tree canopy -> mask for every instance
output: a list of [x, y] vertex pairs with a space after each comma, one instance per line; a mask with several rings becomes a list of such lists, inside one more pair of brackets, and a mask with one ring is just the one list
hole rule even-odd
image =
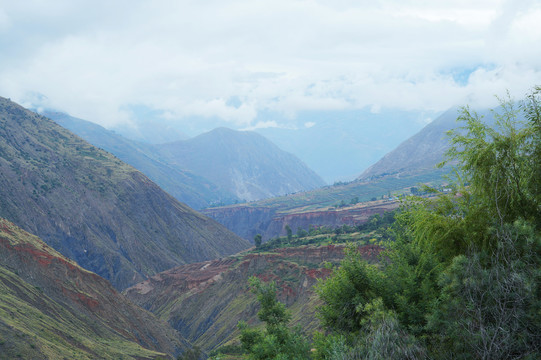
[[[410, 197], [404, 203], [394, 228], [396, 241], [388, 248], [378, 265], [370, 265], [354, 252], [350, 253], [329, 279], [320, 282], [317, 290], [323, 302], [320, 311], [322, 323], [331, 334], [338, 334], [347, 340], [341, 352], [348, 358], [374, 359], [385, 358], [485, 359], [538, 358], [541, 354], [541, 266], [541, 89], [537, 88], [522, 101], [500, 100], [500, 106], [490, 113], [494, 120], [491, 125], [468, 107], [463, 108], [458, 117], [461, 127], [449, 133], [451, 144], [447, 160], [457, 164], [452, 193], [440, 193], [435, 197]], [[324, 354], [337, 343], [327, 341], [319, 351]], [[394, 335], [397, 340], [393, 345], [386, 341]]]

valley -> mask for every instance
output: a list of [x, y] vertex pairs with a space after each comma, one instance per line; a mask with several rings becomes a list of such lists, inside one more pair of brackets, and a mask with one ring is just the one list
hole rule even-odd
[[[450, 175], [456, 160], [436, 168], [451, 147], [444, 133], [454, 129], [454, 108], [408, 139], [352, 181], [323, 186], [322, 181], [299, 161], [258, 137], [225, 129], [214, 130], [197, 139], [158, 145], [137, 144], [62, 113], [54, 114], [58, 122], [72, 122], [71, 126], [154, 175], [160, 174], [192, 202], [209, 206], [214, 199], [240, 199], [252, 196], [252, 201], [227, 205], [215, 204], [197, 212], [168, 193], [133, 166], [80, 138], [42, 115], [35, 114], [6, 99], [0, 98], [0, 261], [0, 352], [11, 358], [110, 358], [141, 359], [244, 358], [257, 350], [257, 343], [246, 342], [250, 335], [279, 349], [286, 344], [275, 344], [270, 332], [279, 331], [285, 339], [296, 339], [298, 348], [312, 343], [318, 355], [342, 342], [340, 330], [363, 337], [380, 330], [367, 327], [382, 321], [412, 322], [422, 327], [400, 328], [420, 337], [427, 327], [424, 316], [408, 312], [412, 301], [439, 301], [418, 293], [435, 286], [431, 266], [442, 266], [437, 258], [417, 259], [426, 251], [441, 251], [409, 240], [425, 227], [440, 224], [438, 219], [427, 221], [414, 218], [440, 216], [450, 209], [432, 212], [431, 208], [469, 200], [468, 188], [459, 189]], [[275, 306], [288, 327], [278, 327], [260, 314], [266, 306]], [[380, 307], [389, 306], [390, 320], [376, 318]], [[303, 179], [313, 178], [313, 183], [292, 183], [300, 167]], [[262, 302], [264, 289], [276, 289], [275, 298]], [[411, 350], [419, 354], [426, 350], [417, 342]], [[342, 345], [351, 352], [365, 344]], [[223, 152], [206, 151], [210, 142]], [[275, 176], [266, 185], [262, 179], [273, 172]], [[453, 237], [457, 228], [440, 235]], [[432, 194], [425, 193], [424, 185], [434, 189]], [[324, 340], [322, 334], [338, 331]], [[201, 193], [197, 186], [208, 189], [208, 193]], [[373, 304], [366, 301], [377, 294]], [[419, 273], [411, 267], [423, 266]], [[463, 129], [454, 133], [463, 136]]]
[[[326, 244], [288, 247], [259, 252], [254, 250], [231, 257], [178, 267], [158, 274], [124, 291], [128, 299], [158, 316], [162, 320], [167, 322], [193, 344], [208, 352], [225, 345], [238, 344], [237, 339], [240, 334], [236, 324], [242, 320], [256, 326], [261, 323], [257, 320], [257, 301], [248, 288], [248, 278], [255, 276], [266, 282], [273, 281], [277, 284], [279, 300], [285, 304], [292, 313], [293, 324], [301, 326], [308, 335], [321, 327], [315, 315], [318, 300], [313, 288], [319, 279], [325, 279], [331, 272], [329, 265], [337, 265], [344, 256], [345, 244], [333, 244], [329, 237], [325, 237]], [[382, 248], [375, 245], [360, 245], [359, 250], [367, 260], [375, 262]]]

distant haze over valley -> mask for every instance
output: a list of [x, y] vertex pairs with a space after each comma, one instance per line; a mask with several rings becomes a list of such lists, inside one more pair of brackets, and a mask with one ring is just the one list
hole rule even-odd
[[[264, 114], [262, 122], [270, 125], [252, 130], [265, 136], [280, 148], [296, 156], [328, 184], [340, 181], [349, 181], [355, 179], [359, 174], [377, 161], [388, 152], [414, 134], [441, 113], [433, 111], [403, 111], [396, 109], [380, 109], [376, 112], [372, 109], [343, 111], [304, 112], [299, 114], [290, 126], [272, 126], [281, 114]], [[193, 118], [194, 126], [188, 131], [181, 124], [159, 118], [157, 113], [139, 106], [138, 111], [138, 120], [130, 126], [116, 126], [109, 129], [128, 139], [149, 144], [161, 144], [194, 138], [213, 130], [212, 125], [216, 123], [204, 118]], [[48, 117], [63, 111], [46, 110], [43, 106], [44, 101], [34, 97], [34, 102], [30, 104], [30, 108], [40, 111]], [[100, 119], [84, 119], [98, 124]]]

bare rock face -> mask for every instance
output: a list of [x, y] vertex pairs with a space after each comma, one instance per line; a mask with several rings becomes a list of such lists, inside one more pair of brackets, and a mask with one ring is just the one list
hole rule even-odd
[[252, 240], [256, 234], [261, 234], [264, 240], [279, 236], [286, 235], [285, 226], [289, 225], [294, 232], [299, 228], [306, 230], [311, 226], [323, 226], [336, 227], [344, 225], [358, 225], [367, 221], [369, 217], [375, 214], [383, 215], [385, 211], [390, 211], [398, 207], [398, 201], [391, 202], [377, 203], [342, 209], [307, 211], [300, 211], [296, 213], [288, 213], [280, 212], [280, 208], [262, 207], [243, 205], [204, 209], [203, 213], [212, 218], [240, 236], [248, 240]]
[[182, 264], [210, 259], [234, 253], [246, 248], [249, 244], [217, 223], [174, 199], [141, 173], [110, 154], [93, 146], [46, 118], [31, 112], [4, 98], [0, 98], [0, 215], [26, 230], [39, 236], [49, 245], [86, 268], [109, 280], [118, 289], [122, 289], [160, 271]]

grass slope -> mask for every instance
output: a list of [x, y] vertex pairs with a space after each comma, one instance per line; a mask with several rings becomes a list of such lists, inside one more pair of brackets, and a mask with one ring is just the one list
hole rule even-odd
[[170, 357], [187, 348], [187, 344], [176, 332], [147, 312], [130, 303], [105, 280], [95, 274], [80, 267], [45, 244], [37, 237], [27, 233], [6, 220], [0, 218], [0, 358], [5, 359], [19, 358], [30, 359], [56, 358], [105, 359], [152, 359], [160, 357]]

